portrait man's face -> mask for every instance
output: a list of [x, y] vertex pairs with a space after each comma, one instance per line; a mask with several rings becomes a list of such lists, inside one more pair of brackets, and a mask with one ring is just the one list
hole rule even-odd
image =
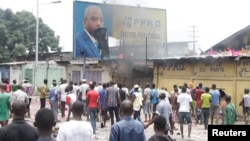
[[89, 8], [86, 12], [88, 12], [84, 14], [86, 14], [86, 18], [85, 16], [83, 23], [86, 30], [91, 34], [93, 34], [96, 29], [102, 27], [103, 27], [103, 17], [101, 9], [97, 7], [93, 7]]

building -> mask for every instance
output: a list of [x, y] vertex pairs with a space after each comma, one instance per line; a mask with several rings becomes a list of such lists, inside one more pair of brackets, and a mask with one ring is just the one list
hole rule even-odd
[[174, 84], [181, 85], [184, 83], [193, 82], [196, 87], [200, 82], [205, 86], [211, 88], [211, 84], [216, 84], [219, 89], [223, 89], [226, 93], [232, 95], [232, 101], [236, 106], [238, 113], [242, 116], [242, 108], [238, 105], [241, 100], [244, 93], [244, 88], [250, 88], [249, 84], [250, 80], [250, 56], [249, 52], [250, 38], [250, 26], [247, 27], [235, 33], [204, 52], [200, 55], [193, 56], [177, 57], [168, 57], [159, 59], [155, 58], [148, 59], [153, 61], [154, 67], [154, 81], [158, 87], [166, 86], [168, 90], [172, 90]]

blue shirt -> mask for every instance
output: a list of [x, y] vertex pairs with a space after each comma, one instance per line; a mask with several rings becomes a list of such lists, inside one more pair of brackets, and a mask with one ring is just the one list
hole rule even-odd
[[112, 126], [110, 134], [109, 141], [146, 141], [146, 138], [144, 132], [144, 128], [141, 122], [134, 120], [130, 117], [123, 117], [120, 121], [116, 123]]
[[57, 100], [57, 87], [54, 87], [50, 89], [49, 95], [49, 99], [54, 101]]
[[153, 98], [151, 101], [152, 104], [156, 104], [158, 101], [158, 93], [156, 89], [152, 89], [151, 94]]
[[211, 90], [210, 95], [211, 93], [212, 99], [211, 104], [215, 105], [219, 105], [220, 93], [218, 90]]
[[107, 102], [104, 106], [105, 100], [106, 89], [102, 89], [104, 90], [99, 91], [100, 100], [100, 104], [101, 108], [107, 108]]

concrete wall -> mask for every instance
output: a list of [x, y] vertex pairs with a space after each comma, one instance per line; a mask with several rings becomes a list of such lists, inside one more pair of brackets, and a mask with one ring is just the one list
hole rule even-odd
[[171, 60], [165, 61], [159, 64], [154, 66], [154, 81], [158, 87], [162, 87], [162, 86], [166, 87], [169, 91], [173, 90], [173, 85], [175, 84], [179, 85], [183, 85], [184, 82], [188, 83], [189, 82], [193, 82], [196, 87], [199, 83], [203, 83], [204, 86], [211, 88], [211, 84], [216, 84], [218, 88], [223, 88], [227, 94], [232, 94], [232, 101], [236, 106], [238, 113], [242, 115], [242, 107], [238, 106], [239, 103], [244, 93], [244, 88], [250, 88], [249, 81], [250, 83], [250, 59], [246, 59], [242, 59], [236, 62], [234, 59], [205, 59], [192, 61], [190, 60]]
[[22, 79], [27, 78], [25, 77], [29, 78], [31, 83], [34, 84], [34, 77], [36, 77], [36, 81], [38, 86], [41, 86], [43, 83], [43, 81], [45, 78], [48, 79], [48, 83], [49, 85], [52, 84], [52, 80], [56, 80], [59, 81], [61, 77], [65, 78], [65, 67], [61, 66], [59, 66], [53, 61], [45, 62], [47, 61], [42, 61], [37, 64], [39, 64], [37, 68], [38, 68], [37, 72], [35, 74], [34, 69], [34, 63], [29, 63], [22, 66]]

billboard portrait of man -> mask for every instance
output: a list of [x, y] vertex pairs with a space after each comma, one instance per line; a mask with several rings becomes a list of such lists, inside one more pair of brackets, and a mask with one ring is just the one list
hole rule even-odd
[[83, 15], [83, 19], [82, 23], [83, 25], [83, 29], [82, 31], [77, 33], [76, 38], [75, 46], [76, 52], [75, 51], [76, 56], [82, 56], [83, 58], [83, 54], [88, 58], [94, 58], [101, 59], [104, 57], [108, 57], [108, 52], [107, 54], [108, 47], [106, 39], [105, 40], [106, 34], [106, 28], [103, 27], [104, 22], [103, 19], [103, 15], [102, 11], [99, 6], [94, 5], [92, 5], [85, 8]]

